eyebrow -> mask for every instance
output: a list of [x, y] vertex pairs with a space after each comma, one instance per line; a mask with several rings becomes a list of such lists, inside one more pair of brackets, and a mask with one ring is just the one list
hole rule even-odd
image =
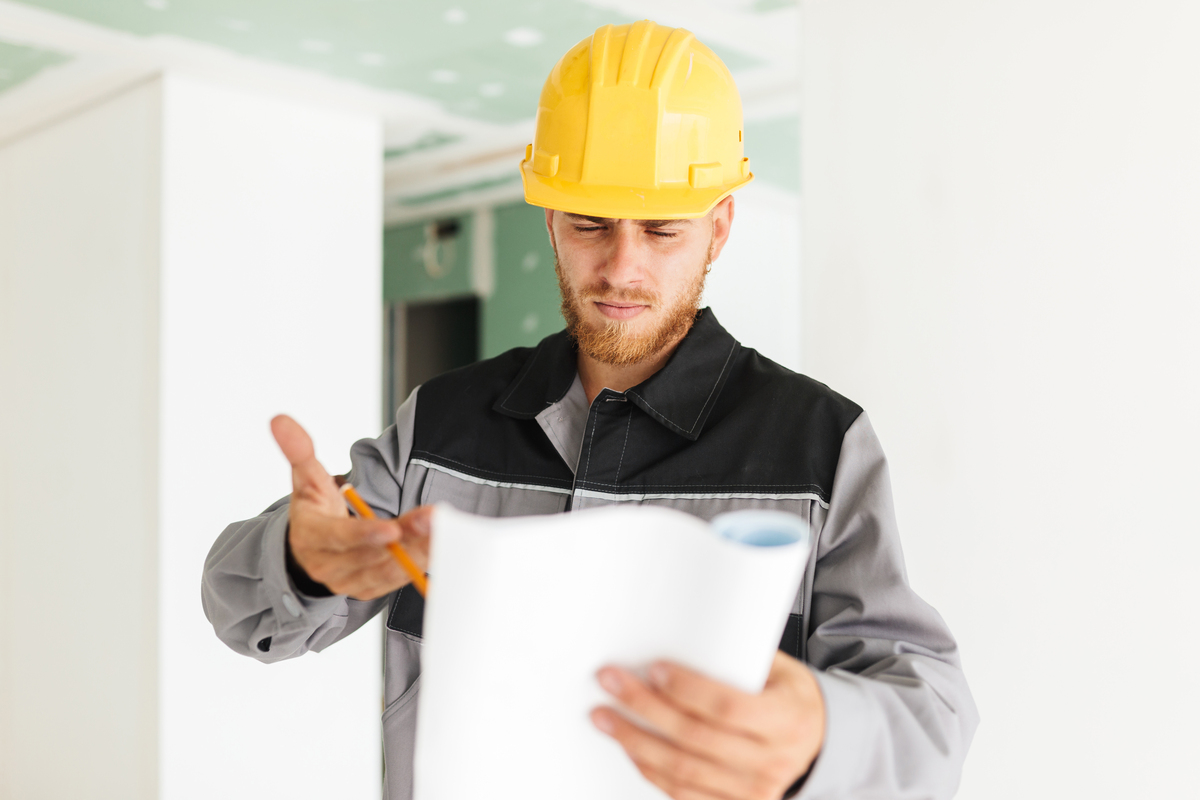
[[[567, 217], [575, 221], [585, 221], [597, 224], [613, 224], [616, 220], [612, 218], [607, 218], [584, 215], [567, 212], [564, 212]], [[658, 228], [677, 223], [686, 223], [691, 221], [687, 219], [669, 219], [667, 220], [636, 220], [640, 225], [647, 228]]]

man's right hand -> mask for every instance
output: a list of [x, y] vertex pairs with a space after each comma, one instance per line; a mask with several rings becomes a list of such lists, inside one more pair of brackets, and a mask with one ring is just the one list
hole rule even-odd
[[387, 594], [410, 582], [408, 577], [385, 546], [390, 542], [400, 542], [423, 570], [427, 568], [431, 506], [418, 507], [395, 519], [364, 520], [351, 517], [343, 497], [333, 479], [315, 457], [312, 440], [296, 421], [284, 414], [271, 419], [271, 428], [275, 439], [292, 468], [293, 489], [289, 510], [288, 541], [296, 562], [312, 579], [326, 585], [332, 592], [367, 601]]

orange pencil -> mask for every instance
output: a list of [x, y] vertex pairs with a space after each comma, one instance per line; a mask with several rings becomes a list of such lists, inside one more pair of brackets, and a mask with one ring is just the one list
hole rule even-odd
[[[389, 542], [387, 546], [392, 555], [408, 574], [414, 586], [423, 597], [427, 595], [427, 579], [424, 573], [403, 548], [397, 542]], [[366, 519], [376, 519], [374, 512], [363, 500], [350, 483], [346, 482], [339, 488], [347, 501], [359, 517]]]

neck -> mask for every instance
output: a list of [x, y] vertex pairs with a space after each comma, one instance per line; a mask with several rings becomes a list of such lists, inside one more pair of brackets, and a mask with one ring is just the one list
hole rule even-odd
[[580, 351], [578, 354], [577, 367], [589, 406], [605, 387], [622, 393], [643, 382], [663, 367], [682, 340], [682, 336], [647, 360], [632, 365], [614, 365], [600, 362]]

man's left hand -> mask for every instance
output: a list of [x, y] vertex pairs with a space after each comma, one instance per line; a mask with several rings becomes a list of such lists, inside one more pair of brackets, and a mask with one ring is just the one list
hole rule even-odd
[[747, 694], [678, 665], [662, 662], [652, 665], [647, 683], [622, 668], [606, 667], [597, 674], [601, 684], [624, 707], [653, 727], [656, 733], [636, 725], [609, 707], [592, 711], [592, 723], [619, 742], [642, 774], [675, 800], [778, 800], [798, 778], [807, 772], [822, 747], [825, 729], [825, 707], [820, 689], [812, 672], [801, 662], [782, 653], [777, 653], [762, 694]]

